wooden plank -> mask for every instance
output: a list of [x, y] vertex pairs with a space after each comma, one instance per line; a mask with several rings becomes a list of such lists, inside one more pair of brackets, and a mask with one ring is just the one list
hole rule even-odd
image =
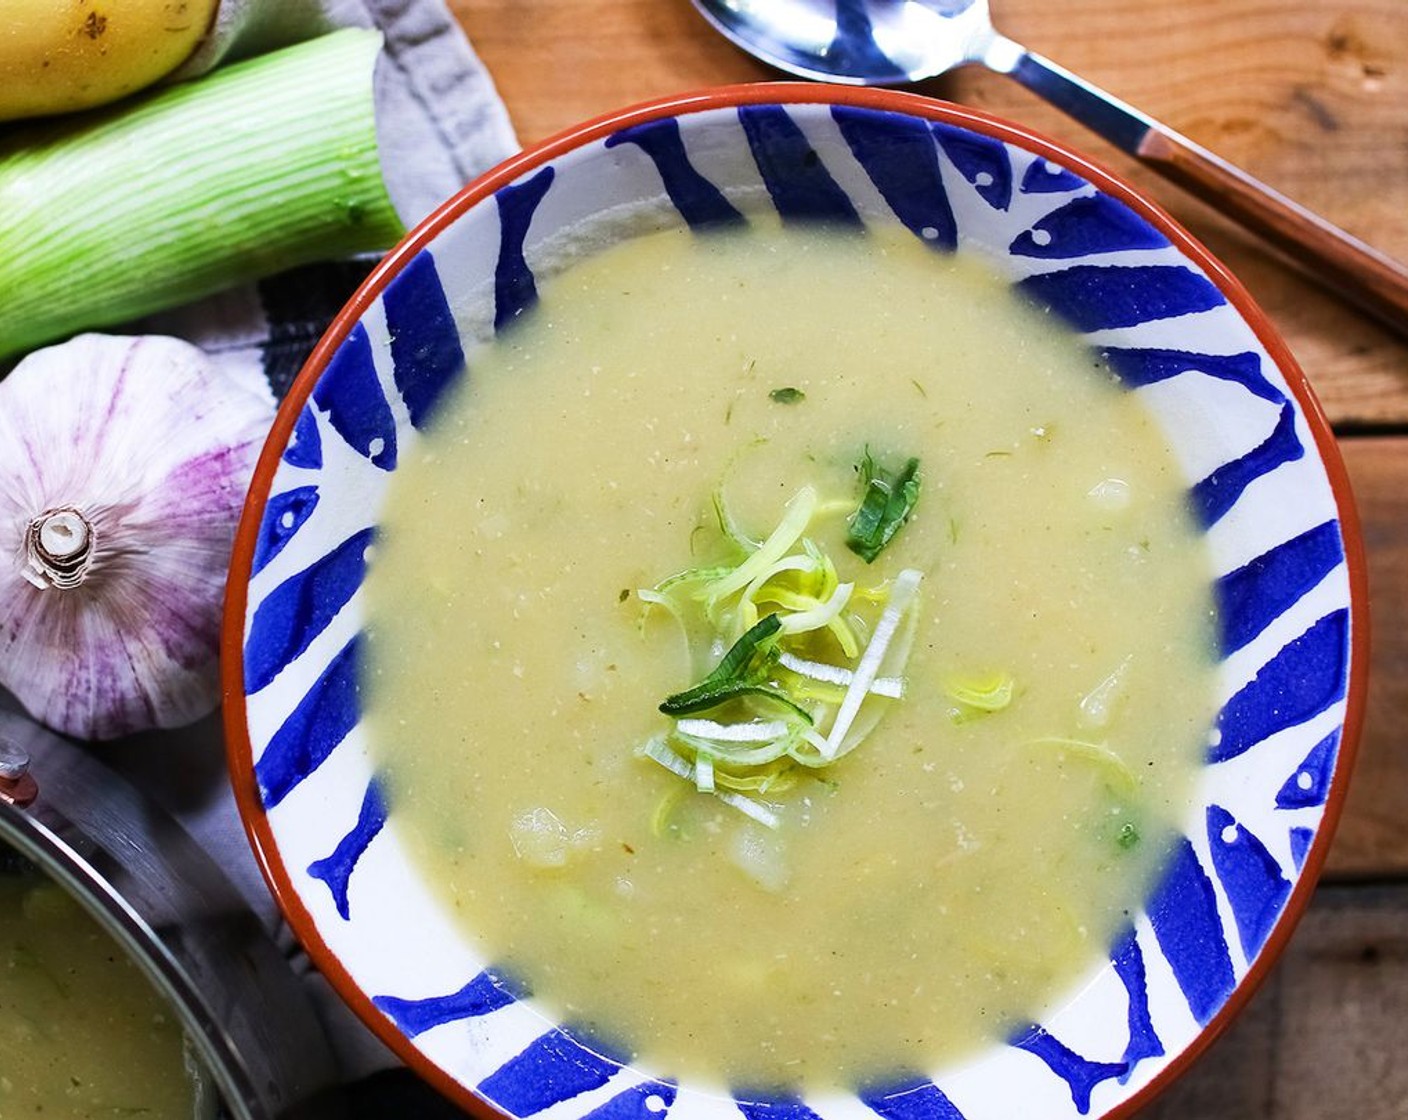
[[[1408, 100], [1408, 4], [1395, 0], [1191, 0], [1173, 6], [1154, 0], [995, 0], [996, 16], [1005, 33], [1111, 90], [1399, 259], [1408, 259], [1408, 120], [1400, 109]], [[452, 7], [499, 84], [522, 138], [528, 144], [581, 120], [633, 102], [704, 86], [776, 76], [722, 41], [683, 0], [451, 0]], [[1017, 120], [1083, 150], [1142, 185], [1228, 263], [1278, 323], [1337, 423], [1408, 425], [1408, 346], [1301, 280], [1280, 260], [1209, 211], [1003, 78], [971, 71], [924, 85], [924, 91], [971, 103]]]
[[1211, 1049], [1142, 1116], [1143, 1120], [1399, 1120], [1408, 1116], [1408, 1071], [1401, 1034], [1408, 1007], [1408, 885], [1322, 885], [1275, 970], [1245, 1010]]
[[1408, 616], [1408, 437], [1362, 437], [1341, 441], [1362, 518], [1369, 563], [1371, 643], [1372, 647], [1368, 705], [1359, 758], [1346, 807], [1327, 865], [1327, 873], [1336, 876], [1408, 876], [1408, 737], [1403, 736], [1403, 714], [1408, 711], [1408, 632], [1401, 621]]

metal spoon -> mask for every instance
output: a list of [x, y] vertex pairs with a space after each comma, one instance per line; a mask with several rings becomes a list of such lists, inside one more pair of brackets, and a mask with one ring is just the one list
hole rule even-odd
[[962, 65], [978, 64], [1011, 77], [1120, 148], [1278, 247], [1315, 280], [1408, 337], [1408, 269], [1185, 137], [1102, 90], [998, 33], [990, 21], [988, 0], [692, 0], [696, 7], [722, 34], [762, 61], [804, 78], [858, 85], [898, 85], [933, 77]]

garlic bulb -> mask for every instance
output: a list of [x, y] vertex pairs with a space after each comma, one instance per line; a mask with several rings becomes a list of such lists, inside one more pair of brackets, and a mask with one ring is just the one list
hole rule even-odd
[[184, 725], [211, 711], [218, 701], [217, 663], [223, 588], [236, 524], [253, 466], [272, 420], [274, 401], [261, 376], [243, 382], [188, 343], [161, 337], [124, 338], [89, 334], [27, 356], [0, 385], [0, 549], [10, 563], [0, 562], [0, 680], [37, 719], [60, 731], [86, 738], [111, 738], [137, 730]]

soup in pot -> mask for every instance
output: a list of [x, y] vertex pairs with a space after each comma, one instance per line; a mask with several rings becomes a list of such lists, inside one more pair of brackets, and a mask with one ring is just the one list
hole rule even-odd
[[0, 1118], [58, 1117], [85, 1120], [138, 1116], [161, 1120], [192, 1120], [197, 1110], [196, 1082], [189, 1066], [183, 1032], [173, 1014], [132, 960], [63, 889], [31, 870], [12, 870], [12, 860], [0, 865], [0, 1054]]

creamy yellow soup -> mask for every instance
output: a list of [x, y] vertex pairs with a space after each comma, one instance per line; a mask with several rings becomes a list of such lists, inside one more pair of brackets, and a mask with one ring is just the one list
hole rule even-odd
[[91, 1120], [138, 1116], [159, 1120], [191, 1120], [196, 1114], [196, 1086], [187, 1068], [183, 1032], [164, 1002], [122, 950], [61, 888], [35, 875], [0, 871], [0, 1055], [0, 1118], [38, 1117]]
[[[757, 223], [744, 234], [653, 233], [607, 249], [541, 284], [541, 304], [507, 333], [470, 352], [468, 377], [397, 470], [368, 579], [367, 719], [399, 831], [488, 959], [526, 984], [551, 1012], [654, 1073], [735, 1088], [850, 1086], [905, 1070], [933, 1070], [1049, 1011], [1107, 951], [1149, 889], [1180, 818], [1212, 714], [1212, 612], [1208, 564], [1184, 503], [1186, 486], [1154, 421], [1091, 352], [968, 256], [937, 254], [906, 234], [784, 230]], [[817, 500], [795, 554], [824, 556], [856, 591], [839, 617], [863, 646], [880, 631], [885, 600], [907, 578], [921, 581], [903, 617], [912, 642], [890, 698], [861, 693], [867, 736], [826, 766], [793, 766], [780, 788], [746, 791], [748, 813], [640, 752], [678, 727], [658, 706], [716, 666], [747, 618], [711, 634], [696, 594], [667, 576], [733, 565], [752, 543], [770, 536], [805, 490]], [[872, 564], [847, 547], [866, 452], [892, 467], [918, 459], [918, 501]], [[757, 697], [687, 717], [753, 723], [797, 716]], [[858, 673], [832, 632], [816, 632], [807, 652]], [[663, 586], [683, 607], [652, 604]]]

